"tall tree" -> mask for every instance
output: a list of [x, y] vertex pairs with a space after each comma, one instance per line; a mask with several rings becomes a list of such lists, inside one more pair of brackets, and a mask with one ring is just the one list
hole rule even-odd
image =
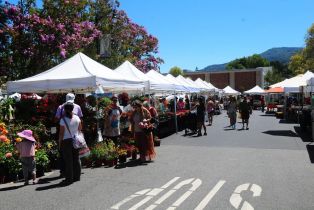
[[176, 66], [172, 67], [169, 71], [169, 75], [170, 74], [176, 77], [176, 76], [181, 75], [183, 75], [183, 70], [180, 68]]
[[295, 75], [297, 74], [304, 73], [308, 70], [310, 70], [314, 71], [314, 24], [312, 24], [312, 25], [308, 30], [305, 40], [306, 47], [300, 52], [297, 54], [291, 57], [289, 64], [289, 68]]
[[265, 59], [259, 55], [258, 54], [254, 54], [251, 56], [247, 57], [243, 57], [239, 59], [236, 59], [228, 63], [226, 68], [230, 70], [231, 69], [240, 69], [253, 68], [269, 66], [270, 65], [269, 61]]

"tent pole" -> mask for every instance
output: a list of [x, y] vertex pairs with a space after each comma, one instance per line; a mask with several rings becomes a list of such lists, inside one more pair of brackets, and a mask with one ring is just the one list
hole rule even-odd
[[175, 123], [176, 135], [178, 132], [177, 117], [176, 112], [176, 92], [174, 92], [174, 109], [175, 119]]

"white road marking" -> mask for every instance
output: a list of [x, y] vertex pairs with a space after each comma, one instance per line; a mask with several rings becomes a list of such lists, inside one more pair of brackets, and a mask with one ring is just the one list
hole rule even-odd
[[223, 180], [220, 180], [214, 187], [206, 196], [199, 204], [195, 209], [196, 210], [203, 210], [208, 204], [214, 196], [220, 189], [225, 183], [227, 181]]
[[[230, 202], [234, 208], [239, 209], [242, 201], [243, 200], [240, 194], [242, 193], [240, 192], [247, 191], [248, 189], [250, 184], [248, 183], [240, 185], [239, 185], [235, 190], [233, 194], [232, 194], [230, 198]], [[250, 189], [253, 193], [253, 197], [256, 197], [261, 195], [262, 189], [259, 185], [253, 184]], [[246, 201], [244, 201], [242, 206], [241, 209], [242, 210], [254, 210], [254, 208], [251, 204]]]
[[202, 183], [203, 182], [199, 179], [197, 179], [192, 183], [192, 187], [186, 192], [176, 201], [171, 205], [172, 206], [167, 209], [168, 210], [172, 210], [178, 207], [193, 193]]
[[119, 209], [121, 206], [135, 198], [141, 196], [145, 195], [147, 196], [143, 199], [141, 201], [130, 208], [131, 210], [135, 210], [141, 206], [143, 205], [161, 192], [167, 188], [172, 184], [177, 181], [180, 177], [175, 177], [172, 179], [160, 188], [148, 189], [142, 190], [137, 192], [130, 196], [129, 196], [123, 200], [111, 207], [111, 209]]

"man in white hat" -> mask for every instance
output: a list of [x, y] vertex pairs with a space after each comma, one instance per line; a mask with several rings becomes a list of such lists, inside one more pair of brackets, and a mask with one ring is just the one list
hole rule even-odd
[[[73, 103], [74, 105], [73, 114], [74, 114], [81, 118], [83, 117], [82, 111], [80, 106], [79, 105], [74, 103], [75, 97], [76, 96], [72, 93], [68, 93], [66, 96], [66, 103]], [[57, 122], [63, 117], [65, 113], [63, 108], [64, 104], [63, 104], [59, 106], [56, 112], [55, 117], [55, 121]]]

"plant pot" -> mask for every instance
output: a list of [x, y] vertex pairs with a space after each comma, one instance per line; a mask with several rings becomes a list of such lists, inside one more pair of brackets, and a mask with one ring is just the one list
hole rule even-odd
[[127, 154], [127, 158], [130, 158], [132, 155], [132, 151], [129, 151], [128, 149]]
[[43, 166], [37, 166], [36, 169], [36, 176], [39, 177], [44, 176], [44, 173], [45, 171]]
[[136, 160], [137, 158], [137, 151], [133, 151], [132, 154], [132, 160]]
[[117, 160], [115, 159], [111, 160], [107, 160], [107, 163], [108, 167], [112, 167], [116, 165], [117, 164]]
[[101, 167], [103, 162], [103, 160], [99, 159], [98, 159], [94, 161], [94, 167]]
[[127, 156], [125, 155], [120, 155], [119, 158], [119, 163], [125, 163], [127, 158]]
[[154, 145], [155, 147], [160, 146], [161, 142], [160, 140], [154, 140]]

